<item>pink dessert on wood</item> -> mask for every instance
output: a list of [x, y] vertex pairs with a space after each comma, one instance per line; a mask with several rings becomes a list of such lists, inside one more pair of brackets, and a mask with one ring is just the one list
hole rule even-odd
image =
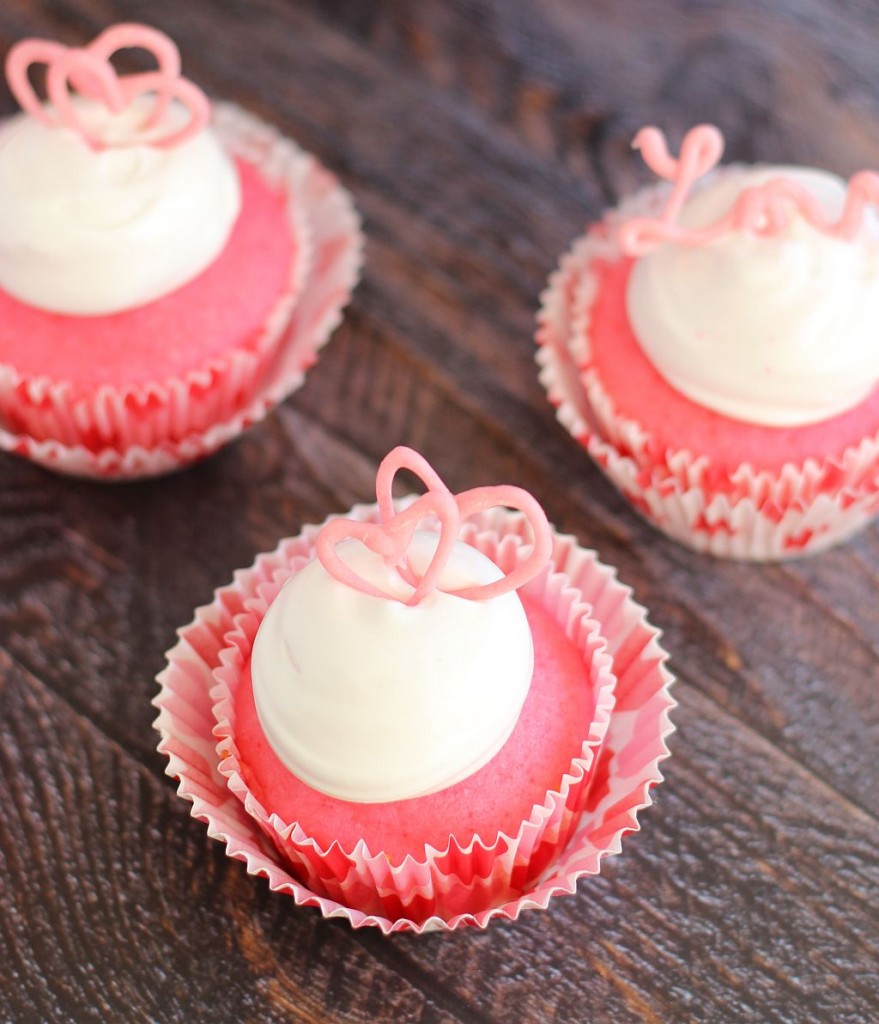
[[715, 168], [724, 146], [718, 130], [702, 125], [686, 135], [679, 159], [672, 158], [658, 129], [644, 129], [634, 140], [650, 167], [673, 186], [648, 189], [624, 202], [574, 246], [545, 293], [539, 336], [542, 377], [563, 421], [640, 510], [678, 540], [714, 554], [757, 559], [782, 558], [826, 547], [862, 527], [879, 509], [879, 352], [872, 338], [879, 313], [879, 175], [863, 171], [846, 184], [826, 172], [791, 167]]
[[[377, 504], [355, 508], [286, 540], [236, 577], [182, 630], [159, 680], [157, 729], [179, 792], [226, 850], [277, 891], [355, 926], [420, 932], [515, 919], [527, 908], [544, 908], [555, 895], [574, 892], [579, 878], [597, 873], [603, 857], [619, 851], [623, 834], [638, 828], [637, 816], [661, 776], [657, 765], [668, 754], [670, 683], [657, 633], [616, 575], [570, 537], [553, 532], [534, 499], [518, 488], [488, 487], [453, 496], [425, 460], [409, 449], [396, 449], [382, 462], [377, 479]], [[419, 496], [394, 502], [391, 487], [400, 468], [416, 473], [427, 490]]]
[[[180, 76], [180, 53], [165, 35], [144, 25], [120, 24], [105, 31], [81, 49], [45, 40], [24, 40], [7, 54], [7, 79], [24, 112], [0, 125], [0, 424], [4, 446], [77, 473], [132, 475], [174, 466], [216, 447], [211, 437], [232, 436], [222, 426], [252, 406], [288, 343], [305, 288], [316, 286], [315, 240], [342, 227], [341, 217], [328, 226], [311, 205], [313, 161], [256, 119], [224, 104], [212, 105], [197, 87]], [[341, 269], [330, 265], [339, 307], [346, 301], [359, 256], [355, 218], [343, 225], [352, 255]], [[110, 61], [127, 48], [147, 50], [156, 70], [124, 76]], [[300, 376], [324, 338], [300, 338]], [[39, 100], [30, 77], [33, 67], [44, 68], [46, 101]], [[162, 453], [155, 459], [141, 455], [125, 461], [130, 451]], [[284, 371], [292, 382], [296, 368], [286, 361]]]
[[[533, 497], [513, 487], [486, 487], [453, 496], [423, 459], [408, 449], [395, 449], [379, 467], [376, 518], [332, 519], [316, 535], [313, 560], [290, 574], [265, 610], [230, 635], [214, 694], [220, 771], [273, 841], [311, 887], [368, 912], [419, 921], [508, 902], [537, 878], [574, 832], [588, 795], [591, 769], [609, 722], [615, 681], [599, 628], [575, 596], [561, 601], [547, 574], [553, 535]], [[519, 530], [495, 551], [495, 537], [460, 538], [465, 522], [498, 506], [517, 508]], [[405, 506], [394, 507], [390, 486], [400, 468], [418, 474], [428, 491]]]

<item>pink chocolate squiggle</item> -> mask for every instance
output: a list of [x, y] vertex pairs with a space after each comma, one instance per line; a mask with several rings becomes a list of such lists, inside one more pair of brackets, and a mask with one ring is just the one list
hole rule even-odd
[[690, 130], [683, 140], [679, 158], [675, 159], [669, 152], [664, 134], [657, 127], [644, 127], [635, 136], [633, 147], [640, 150], [647, 166], [661, 177], [673, 183], [673, 189], [659, 218], [634, 218], [622, 223], [618, 236], [622, 250], [629, 256], [641, 257], [669, 242], [691, 247], [703, 246], [733, 232], [742, 231], [761, 237], [769, 237], [786, 229], [797, 215], [823, 234], [849, 241], [853, 240], [862, 227], [867, 209], [879, 205], [879, 174], [871, 171], [860, 171], [850, 179], [842, 213], [836, 222], [826, 217], [818, 200], [805, 185], [783, 176], [774, 177], [761, 184], [743, 189], [730, 209], [714, 223], [697, 228], [688, 228], [676, 223], [693, 184], [717, 165], [723, 152], [723, 136], [713, 125], [699, 125]]
[[[86, 47], [74, 48], [44, 39], [25, 39], [13, 46], [6, 58], [6, 77], [11, 90], [25, 112], [50, 127], [63, 127], [77, 132], [93, 150], [135, 145], [170, 148], [185, 142], [203, 129], [210, 119], [210, 105], [203, 91], [180, 75], [180, 56], [176, 45], [163, 33], [144, 25], [125, 23], [113, 26], [99, 35]], [[127, 135], [108, 142], [87, 128], [73, 102], [71, 91], [101, 103], [113, 114], [119, 114], [141, 95], [154, 95], [154, 104], [146, 120]], [[115, 52], [127, 48], [146, 49], [156, 60], [157, 70], [119, 77], [110, 61]], [[161, 124], [173, 99], [185, 107], [190, 118], [180, 129], [162, 132]], [[29, 70], [33, 64], [46, 64], [46, 91], [49, 107], [39, 99], [29, 79]]]
[[[402, 600], [377, 588], [354, 572], [338, 555], [336, 548], [343, 540], [356, 539], [382, 558], [415, 591], [403, 604], [416, 605], [437, 588], [467, 600], [488, 600], [517, 589], [536, 576], [549, 559], [552, 547], [552, 533], [542, 508], [528, 492], [513, 486], [494, 486], [472, 489], [455, 496], [448, 490], [434, 470], [420, 454], [406, 447], [397, 447], [388, 454], [379, 466], [376, 483], [380, 523], [370, 523], [340, 518], [329, 521], [319, 531], [316, 541], [316, 555], [327, 572], [340, 582], [371, 596], [391, 600]], [[454, 547], [462, 522], [474, 514], [499, 506], [515, 508], [523, 513], [531, 529], [533, 539], [532, 552], [511, 572], [493, 583], [446, 591], [439, 586], [440, 578]], [[427, 570], [419, 576], [408, 562], [407, 552], [417, 525], [431, 514], [440, 521], [439, 542]], [[392, 487], [395, 476], [403, 468], [415, 473], [427, 487], [427, 491], [398, 513], [393, 506]]]

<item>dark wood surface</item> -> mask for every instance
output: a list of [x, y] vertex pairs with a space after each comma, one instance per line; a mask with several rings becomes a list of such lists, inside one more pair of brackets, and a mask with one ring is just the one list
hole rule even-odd
[[[582, 226], [643, 177], [627, 147], [634, 128], [654, 120], [675, 134], [699, 119], [720, 123], [732, 158], [814, 163], [844, 173], [879, 164], [879, 7], [867, 0], [702, 0], [421, 0], [417, 2], [179, 0], [5, 0], [0, 9], [0, 47], [32, 32], [84, 43], [114, 19], [148, 20], [178, 40], [191, 78], [269, 119], [332, 167], [354, 194], [368, 233], [365, 275], [347, 317], [303, 389], [264, 423], [221, 454], [185, 473], [149, 483], [105, 487], [61, 478], [4, 455], [0, 493], [0, 1020], [12, 1022], [390, 1021], [437, 1022], [871, 1022], [879, 1020], [879, 698], [879, 527], [809, 561], [764, 567], [712, 561], [676, 546], [641, 521], [556, 423], [535, 376], [532, 321], [545, 277]], [[574, 896], [487, 931], [384, 938], [297, 908], [226, 858], [164, 778], [149, 704], [173, 634], [232, 572], [303, 525], [369, 497], [379, 457], [397, 442], [420, 448], [455, 490], [503, 479], [538, 494], [553, 521], [615, 565], [665, 633], [680, 702], [666, 779], [637, 836]]]

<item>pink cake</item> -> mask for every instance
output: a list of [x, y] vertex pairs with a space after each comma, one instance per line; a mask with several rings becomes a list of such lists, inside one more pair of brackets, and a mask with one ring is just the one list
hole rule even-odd
[[694, 402], [670, 385], [659, 373], [640, 348], [627, 317], [625, 305], [626, 287], [631, 269], [631, 258], [593, 266], [598, 288], [590, 312], [589, 335], [591, 354], [588, 365], [613, 402], [618, 419], [637, 423], [648, 438], [649, 456], [659, 464], [668, 454], [681, 449], [707, 456], [716, 486], [730, 480], [744, 462], [757, 471], [779, 473], [786, 464], [802, 465], [808, 457], [823, 462], [840, 459], [843, 453], [879, 431], [879, 384], [865, 400], [837, 416], [797, 428], [768, 426], [736, 420]]
[[[489, 488], [452, 496], [416, 453], [398, 448], [380, 467], [376, 503], [303, 531], [234, 576], [180, 633], [159, 680], [157, 727], [170, 774], [212, 836], [274, 890], [353, 925], [421, 932], [516, 919], [525, 908], [544, 908], [555, 895], [575, 892], [578, 879], [598, 872], [603, 857], [618, 852], [624, 833], [638, 829], [638, 811], [648, 805], [667, 747], [670, 680], [655, 630], [614, 573], [571, 538], [549, 531], [538, 505], [517, 488]], [[394, 473], [404, 465], [418, 473], [428, 490], [420, 497], [394, 503], [391, 494]]]
[[[255, 118], [224, 103], [212, 107], [195, 85], [180, 77], [180, 56], [170, 39], [146, 26], [119, 24], [105, 31], [85, 48], [70, 48], [42, 39], [16, 44], [7, 57], [7, 79], [24, 112], [0, 125], [0, 355], [0, 444], [62, 469], [99, 476], [132, 476], [173, 468], [210, 451], [265, 413], [269, 404], [296, 387], [338, 318], [356, 276], [360, 247], [356, 220], [347, 198], [316, 162]], [[129, 46], [148, 50], [157, 70], [119, 76], [109, 60]], [[37, 97], [28, 74], [33, 66], [45, 65], [46, 102]]]
[[[288, 301], [290, 279], [306, 253], [285, 225], [285, 196], [265, 182], [253, 166], [237, 161], [243, 204], [227, 244], [213, 263], [187, 284], [144, 306], [103, 316], [71, 316], [37, 309], [0, 290], [0, 363], [13, 367], [22, 383], [12, 391], [0, 391], [0, 411], [10, 429], [39, 439], [54, 438], [67, 444], [81, 444], [97, 451], [107, 447], [124, 448], [134, 436], [142, 444], [177, 441], [193, 431], [203, 430], [249, 395], [253, 382], [271, 357], [279, 334], [264, 327]], [[158, 426], [155, 409], [176, 382], [186, 381], [187, 413]], [[236, 354], [252, 366], [234, 394], [216, 403]], [[101, 418], [93, 412], [97, 394], [106, 387], [123, 403], [124, 415]], [[62, 399], [47, 402], [44, 393]]]
[[625, 202], [577, 243], [551, 281], [543, 303], [539, 336], [542, 378], [561, 420], [644, 515], [678, 540], [713, 554], [756, 559], [782, 558], [827, 547], [865, 525], [879, 509], [879, 363], [868, 335], [879, 309], [879, 280], [871, 277], [879, 236], [863, 210], [879, 197], [879, 177], [863, 171], [846, 187], [827, 174], [794, 168], [726, 168], [695, 184], [718, 161], [723, 143], [715, 130], [704, 126], [687, 135], [678, 161], [669, 156], [660, 133], [647, 128], [635, 140], [653, 169], [674, 186], [648, 189]]
[[462, 848], [477, 836], [489, 848], [501, 832], [512, 836], [551, 790], [561, 790], [562, 779], [576, 757], [582, 756], [584, 724], [594, 721], [597, 694], [581, 651], [566, 635], [563, 629], [536, 600], [523, 599], [535, 647], [535, 661], [531, 687], [516, 728], [500, 752], [486, 765], [462, 782], [424, 797], [378, 803], [352, 803], [323, 794], [299, 780], [280, 761], [265, 738], [255, 710], [249, 664], [244, 668], [234, 701], [234, 736], [241, 775], [256, 800], [286, 822], [296, 821], [319, 846], [327, 850], [333, 842], [350, 852], [361, 840], [370, 853], [382, 852], [395, 867], [401, 865], [406, 857], [424, 859], [426, 846], [444, 851], [452, 836]]

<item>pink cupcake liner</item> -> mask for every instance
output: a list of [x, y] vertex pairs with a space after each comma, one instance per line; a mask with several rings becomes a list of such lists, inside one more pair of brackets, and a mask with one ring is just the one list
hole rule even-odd
[[[167, 773], [178, 780], [178, 794], [193, 802], [192, 815], [207, 823], [210, 836], [225, 842], [228, 854], [244, 861], [250, 874], [266, 877], [272, 890], [290, 893], [297, 904], [318, 907], [326, 917], [344, 917], [355, 927], [378, 926], [383, 932], [449, 930], [468, 925], [483, 927], [496, 918], [514, 920], [527, 908], [545, 908], [553, 895], [575, 891], [578, 878], [598, 872], [602, 857], [619, 851], [622, 834], [638, 829], [637, 812], [650, 804], [649, 789], [663, 778], [657, 765], [668, 755], [670, 683], [658, 632], [646, 622], [645, 613], [611, 571], [568, 536], [556, 535], [550, 568], [529, 586], [584, 649], [593, 653], [603, 678], [601, 698], [583, 750], [559, 791], [533, 812], [516, 837], [501, 837], [489, 847], [479, 842], [429, 853], [422, 864], [408, 861], [396, 869], [363, 851], [320, 850], [294, 827], [268, 815], [242, 784], [230, 745], [229, 697], [242, 659], [268, 603], [283, 581], [310, 559], [317, 527], [309, 527], [241, 572], [182, 630], [159, 680], [159, 749], [169, 757]], [[525, 529], [519, 516], [500, 509], [475, 518], [464, 539], [505, 563], [515, 558]], [[218, 728], [223, 765], [213, 735], [215, 701], [221, 721]], [[374, 507], [358, 506], [350, 514], [363, 519], [375, 517]]]
[[603, 222], [575, 243], [562, 260], [542, 297], [537, 337], [540, 378], [560, 422], [586, 450], [635, 507], [652, 523], [681, 543], [714, 556], [754, 560], [778, 560], [817, 552], [844, 540], [869, 523], [879, 510], [879, 434], [867, 437], [832, 460], [805, 459], [802, 464], [787, 463], [780, 471], [757, 470], [745, 462], [724, 481], [711, 480], [709, 459], [684, 449], [657, 454], [651, 447], [649, 437], [638, 424], [620, 415], [590, 364], [588, 320], [598, 282], [591, 269], [594, 261], [620, 259], [615, 229], [623, 219], [659, 210], [667, 188], [660, 186], [643, 191], [609, 213]]
[[[279, 300], [254, 351], [237, 351], [179, 380], [133, 389], [100, 389], [86, 405], [66, 403], [64, 385], [40, 381], [29, 382], [27, 403], [37, 402], [33, 432], [9, 430], [0, 425], [0, 449], [20, 454], [58, 472], [104, 480], [121, 480], [160, 475], [204, 458], [257, 422], [303, 383], [304, 375], [338, 323], [359, 276], [364, 238], [350, 196], [316, 160], [253, 116], [228, 103], [214, 105], [214, 126], [229, 151], [257, 166], [268, 182], [283, 184], [290, 197], [288, 212], [292, 229], [303, 242], [303, 259], [298, 260], [285, 294]], [[0, 367], [0, 395], [20, 394], [24, 386]], [[99, 448], [72, 440], [92, 432], [117, 438], [115, 444]], [[11, 412], [0, 397], [0, 415]], [[21, 422], [22, 409], [15, 408], [15, 422]]]

